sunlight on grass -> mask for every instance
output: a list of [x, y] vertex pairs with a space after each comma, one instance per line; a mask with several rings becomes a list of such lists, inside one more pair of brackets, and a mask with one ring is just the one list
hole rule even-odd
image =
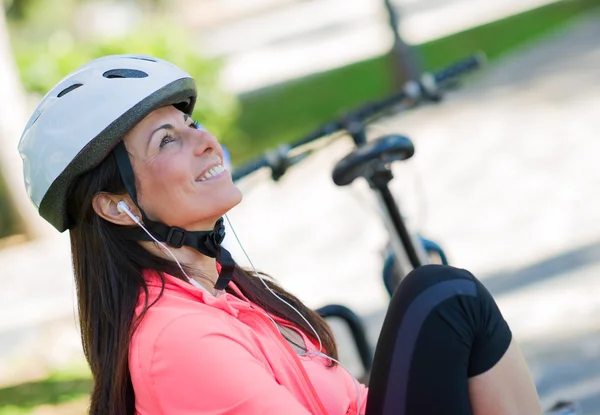
[[43, 379], [0, 388], [0, 415], [13, 415], [32, 414], [39, 415], [62, 414], [66, 415], [84, 413], [87, 406], [87, 398], [92, 386], [91, 376], [87, 368], [79, 365], [62, 369]]

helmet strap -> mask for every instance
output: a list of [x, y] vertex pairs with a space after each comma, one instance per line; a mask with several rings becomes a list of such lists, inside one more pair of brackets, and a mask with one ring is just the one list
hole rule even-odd
[[[214, 289], [221, 290], [225, 289], [232, 278], [235, 262], [229, 252], [221, 244], [225, 236], [225, 229], [223, 217], [217, 221], [212, 231], [188, 231], [183, 228], [169, 225], [149, 219], [139, 205], [137, 199], [137, 194], [135, 186], [135, 178], [131, 162], [123, 141], [119, 141], [113, 152], [122, 180], [131, 199], [141, 212], [144, 225], [153, 235], [156, 239], [172, 247], [177, 248], [188, 246], [211, 258], [215, 258], [222, 267]], [[141, 241], [152, 241], [151, 237], [142, 229], [138, 227], [120, 227], [119, 232], [125, 239]]]

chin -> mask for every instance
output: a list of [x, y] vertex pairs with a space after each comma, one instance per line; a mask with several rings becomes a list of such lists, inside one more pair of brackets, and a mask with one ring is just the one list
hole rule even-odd
[[241, 191], [235, 185], [233, 186], [234, 190], [235, 191], [231, 192], [235, 194], [237, 198], [237, 202], [235, 205], [239, 204], [242, 200], [243, 199], [243, 195]]
[[238, 190], [238, 193], [236, 198], [231, 201], [234, 203], [232, 203], [224, 214], [238, 205], [242, 202], [243, 198], [243, 197], [242, 193]]
[[217, 194], [209, 195], [207, 194], [193, 201], [186, 202], [187, 208], [179, 213], [177, 223], [172, 224], [188, 230], [208, 230], [218, 219], [222, 217], [241, 202], [243, 197], [241, 192], [236, 186], [232, 186], [225, 191], [221, 191]]
[[227, 213], [239, 204], [240, 204], [243, 198], [241, 191], [236, 187], [232, 186], [231, 190], [228, 190], [226, 194], [221, 195], [221, 196], [215, 205], [215, 215], [217, 218], [221, 217]]

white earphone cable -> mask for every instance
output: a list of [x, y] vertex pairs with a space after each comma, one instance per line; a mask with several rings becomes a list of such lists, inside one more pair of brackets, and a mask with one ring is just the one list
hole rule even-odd
[[133, 214], [125, 203], [122, 201], [118, 203], [118, 210], [125, 213], [140, 227], [148, 234], [153, 241], [159, 245], [164, 252], [169, 254], [174, 260], [177, 264], [182, 272], [188, 279], [190, 283], [212, 295], [208, 290], [195, 280], [187, 275], [184, 269], [176, 257], [171, 250], [167, 248], [164, 244], [156, 239], [146, 228], [141, 222], [138, 217]]
[[333, 358], [323, 353], [316, 351], [308, 351], [307, 353], [308, 355], [312, 354], [318, 356], [320, 356], [335, 362], [347, 372], [350, 376], [353, 381], [357, 398], [357, 414], [361, 411], [361, 401], [360, 390], [358, 382], [347, 367], [343, 365], [340, 361]]
[[317, 339], [319, 343], [319, 351], [322, 352], [323, 351], [322, 342], [317, 332], [314, 328], [303, 315], [299, 311], [273, 291], [266, 283], [257, 271], [253, 263], [249, 257], [231, 223], [227, 215], [224, 215], [238, 243], [244, 254], [251, 266], [255, 274], [261, 281], [268, 291], [285, 304], [297, 313], [305, 322], [310, 328], [313, 332]]
[[[338, 363], [350, 376], [353, 381], [355, 387], [357, 399], [357, 411], [360, 411], [361, 403], [359, 386], [357, 381], [349, 370], [340, 362], [324, 353], [321, 339], [317, 332], [314, 328], [302, 314], [302, 313], [278, 295], [269, 287], [261, 276], [257, 271], [254, 265], [240, 241], [238, 236], [233, 227], [227, 215], [225, 215], [227, 222], [244, 254], [249, 262], [255, 274], [261, 281], [268, 291], [294, 311], [300, 316], [311, 329], [319, 343], [319, 351], [313, 351], [307, 350], [307, 355], [313, 355], [322, 357]], [[159, 241], [146, 229], [137, 216], [133, 215], [126, 203], [122, 201], [118, 203], [118, 210], [125, 213], [150, 236], [152, 240], [158, 244], [162, 249], [172, 257], [179, 267], [182, 272], [193, 285], [204, 290], [208, 293], [212, 295], [208, 290], [192, 278], [188, 276], [181, 264], [171, 250], [166, 247], [163, 243]], [[267, 313], [264, 313], [274, 325], [278, 331], [280, 331], [278, 323]]]
[[[357, 399], [357, 414], [361, 409], [360, 389], [358, 382], [348, 368], [340, 362], [324, 353], [321, 339], [315, 329], [301, 313], [301, 312], [279, 296], [269, 287], [257, 271], [254, 265], [242, 244], [231, 222], [225, 213], [225, 217], [231, 230], [244, 254], [251, 266], [255, 274], [261, 281], [266, 288], [277, 298], [297, 313], [306, 323], [312, 330], [319, 342], [319, 351], [313, 351], [307, 350], [307, 355], [314, 355], [323, 357], [337, 363], [350, 375], [355, 387]], [[280, 331], [278, 325], [274, 319], [267, 314], [267, 316], [274, 324], [278, 331]]]

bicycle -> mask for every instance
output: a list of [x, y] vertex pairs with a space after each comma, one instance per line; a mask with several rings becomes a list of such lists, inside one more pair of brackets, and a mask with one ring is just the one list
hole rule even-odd
[[[414, 145], [408, 137], [396, 134], [384, 135], [371, 141], [367, 140], [366, 126], [381, 117], [414, 108], [425, 102], [439, 103], [443, 92], [456, 85], [457, 80], [465, 74], [479, 68], [485, 60], [485, 56], [479, 53], [457, 62], [438, 72], [423, 74], [419, 80], [408, 81], [402, 91], [379, 100], [365, 104], [323, 125], [292, 144], [284, 144], [232, 171], [233, 180], [237, 181], [262, 168], [270, 168], [273, 181], [279, 181], [289, 168], [299, 163], [318, 149], [314, 148], [293, 152], [322, 138], [345, 134], [349, 135], [355, 143], [355, 149], [336, 164], [332, 173], [332, 181], [339, 186], [347, 186], [360, 177], [364, 178], [375, 193], [381, 206], [382, 219], [390, 237], [389, 249], [386, 253], [382, 270], [382, 279], [390, 297], [403, 277], [413, 269], [430, 262], [428, 253], [435, 253], [443, 264], [448, 265], [447, 255], [437, 243], [409, 231], [395, 199], [388, 186], [394, 177], [391, 168], [392, 162], [408, 160], [414, 153]], [[373, 352], [367, 338], [364, 326], [359, 316], [347, 307], [333, 303], [316, 310], [323, 318], [336, 317], [342, 319], [350, 330], [366, 374], [371, 369]], [[577, 405], [570, 402], [558, 402], [546, 415], [574, 415], [580, 413]]]
[[[445, 252], [436, 243], [409, 232], [395, 200], [387, 185], [393, 178], [390, 163], [409, 159], [414, 153], [414, 146], [409, 138], [398, 135], [386, 135], [371, 141], [367, 141], [366, 126], [382, 116], [413, 108], [424, 102], [440, 102], [443, 91], [454, 85], [460, 76], [481, 66], [484, 59], [483, 54], [475, 54], [436, 73], [423, 75], [420, 80], [408, 82], [402, 91], [380, 100], [368, 103], [329, 122], [294, 143], [281, 145], [256, 159], [233, 170], [232, 177], [236, 181], [262, 168], [270, 168], [273, 181], [280, 180], [289, 168], [305, 159], [317, 149], [311, 148], [294, 153], [293, 150], [304, 147], [325, 137], [334, 137], [346, 133], [353, 139], [356, 149], [336, 164], [332, 174], [333, 182], [339, 186], [347, 186], [359, 177], [365, 178], [377, 195], [382, 207], [384, 224], [389, 233], [391, 250], [387, 252], [382, 269], [382, 278], [390, 297], [401, 279], [413, 269], [428, 262], [427, 251], [434, 251], [447, 263]], [[325, 317], [339, 317], [347, 323], [351, 330], [366, 373], [370, 369], [372, 352], [358, 316], [346, 307], [339, 305], [330, 305], [317, 310]]]
[[[479, 67], [485, 59], [481, 53], [469, 57], [433, 74], [424, 74], [419, 81], [411, 81], [406, 84], [402, 91], [377, 101], [368, 103], [329, 122], [292, 144], [284, 144], [252, 161], [234, 169], [232, 174], [234, 182], [262, 168], [270, 168], [273, 181], [280, 180], [289, 168], [302, 161], [316, 150], [309, 149], [290, 156], [292, 150], [305, 146], [327, 136], [347, 133], [354, 141], [356, 149], [338, 162], [331, 177], [337, 186], [347, 186], [359, 177], [365, 178], [376, 193], [382, 205], [386, 227], [389, 231], [393, 253], [386, 258], [383, 275], [387, 290], [391, 294], [400, 279], [414, 268], [428, 262], [425, 252], [434, 252], [440, 256], [442, 263], [447, 264], [447, 258], [441, 247], [434, 242], [424, 238], [410, 235], [395, 200], [388, 187], [389, 182], [394, 178], [389, 165], [395, 161], [408, 160], [414, 153], [414, 146], [409, 138], [398, 135], [386, 135], [369, 142], [366, 136], [366, 125], [385, 115], [415, 107], [424, 102], [440, 102], [443, 91], [454, 85], [456, 80], [462, 75]], [[400, 275], [391, 276], [394, 268], [398, 269]]]

